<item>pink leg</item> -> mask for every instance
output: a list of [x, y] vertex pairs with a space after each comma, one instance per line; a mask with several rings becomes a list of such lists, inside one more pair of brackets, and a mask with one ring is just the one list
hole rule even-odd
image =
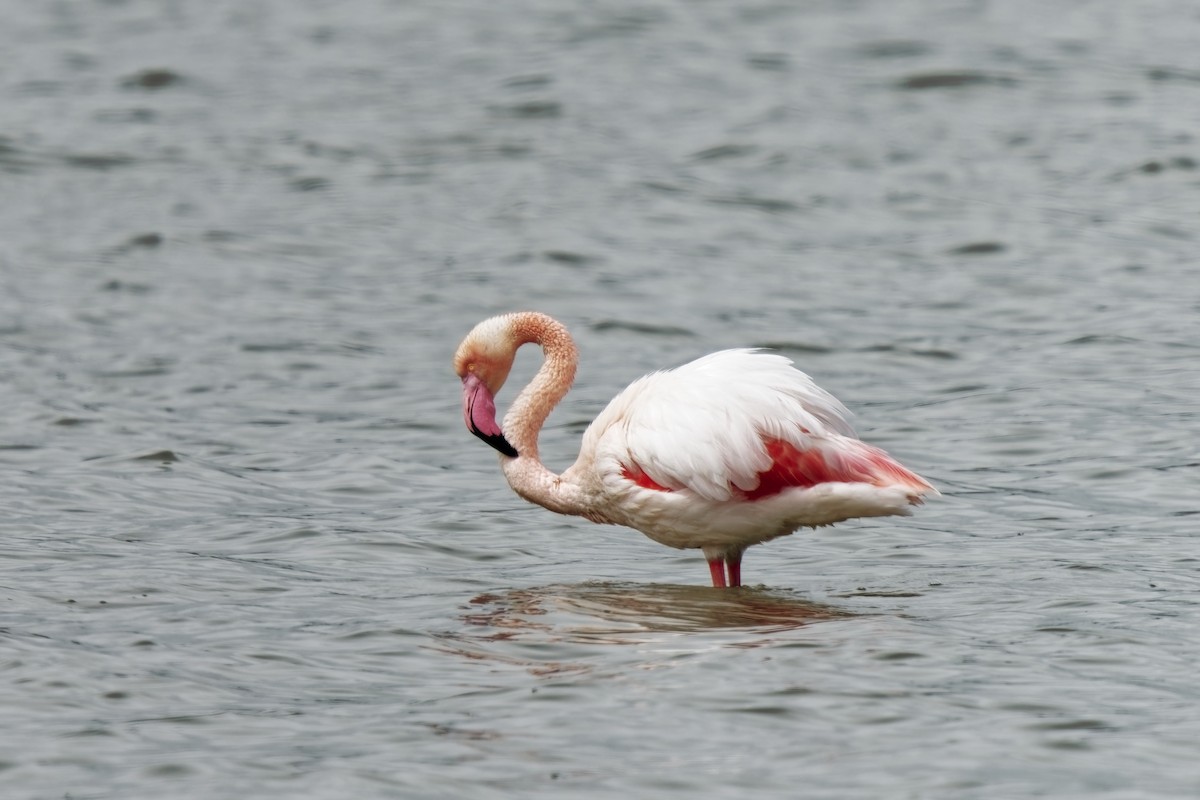
[[721, 557], [708, 561], [713, 586], [719, 588], [726, 588], [726, 583], [725, 564]]
[[729, 587], [741, 587], [741, 563], [742, 553], [726, 556], [725, 563], [728, 571]]

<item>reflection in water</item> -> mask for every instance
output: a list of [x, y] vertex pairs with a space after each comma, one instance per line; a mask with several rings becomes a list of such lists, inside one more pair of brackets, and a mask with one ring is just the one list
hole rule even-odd
[[500, 654], [491, 646], [482, 651], [478, 646], [502, 642], [637, 645], [660, 640], [663, 635], [746, 632], [754, 635], [749, 640], [741, 637], [724, 642], [724, 646], [750, 648], [772, 643], [771, 635], [797, 629], [817, 622], [850, 618], [851, 612], [806, 600], [784, 590], [745, 588], [725, 590], [689, 585], [654, 585], [591, 582], [579, 584], [545, 586], [477, 596], [470, 601], [471, 607], [462, 620], [475, 631], [444, 635], [445, 650], [472, 659], [503, 662], [527, 667], [539, 675], [586, 671], [587, 665], [560, 661], [536, 661]]
[[[804, 600], [784, 591], [747, 588], [736, 590], [715, 590], [710, 587], [686, 585], [648, 585], [591, 582], [571, 585], [555, 585], [478, 596], [470, 602], [481, 609], [465, 616], [468, 623], [501, 629], [513, 635], [527, 629], [556, 634], [555, 639], [588, 641], [609, 640], [619, 644], [623, 634], [749, 629], [759, 632], [777, 632], [797, 628], [816, 621], [848, 617], [849, 612]], [[580, 624], [562, 624], [555, 614], [589, 618]]]

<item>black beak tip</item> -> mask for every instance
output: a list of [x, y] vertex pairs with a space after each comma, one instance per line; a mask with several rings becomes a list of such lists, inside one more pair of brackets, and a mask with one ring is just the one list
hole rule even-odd
[[486, 434], [479, 430], [472, 427], [471, 432], [476, 436], [503, 455], [510, 458], [517, 458], [519, 454], [515, 448], [510, 444], [502, 434]]

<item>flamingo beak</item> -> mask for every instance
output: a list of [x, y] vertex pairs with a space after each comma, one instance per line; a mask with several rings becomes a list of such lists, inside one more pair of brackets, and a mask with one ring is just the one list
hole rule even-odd
[[505, 438], [501, 429], [495, 418], [496, 410], [493, 395], [481, 379], [475, 373], [469, 373], [462, 378], [463, 386], [463, 410], [465, 423], [469, 431], [508, 458], [518, 458], [518, 452]]

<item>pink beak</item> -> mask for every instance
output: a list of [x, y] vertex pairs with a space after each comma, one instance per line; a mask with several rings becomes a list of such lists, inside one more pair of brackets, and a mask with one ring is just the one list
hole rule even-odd
[[518, 457], [518, 452], [505, 438], [501, 429], [495, 418], [496, 410], [493, 396], [484, 383], [474, 373], [470, 373], [463, 378], [463, 409], [465, 425], [473, 434], [504, 455], [513, 458]]

